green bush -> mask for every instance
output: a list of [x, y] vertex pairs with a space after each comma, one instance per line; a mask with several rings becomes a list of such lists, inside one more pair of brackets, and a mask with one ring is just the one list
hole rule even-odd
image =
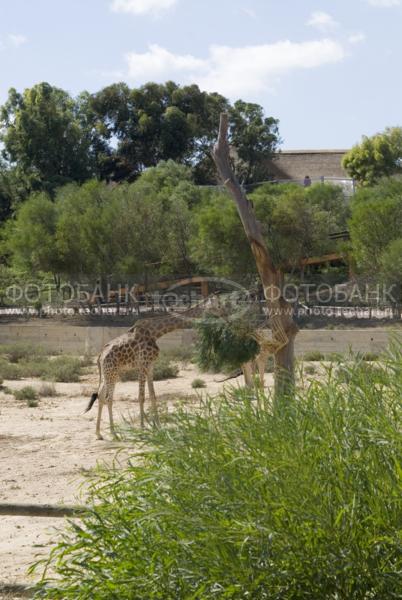
[[317, 370], [317, 368], [313, 365], [306, 365], [304, 368], [304, 372], [309, 375], [313, 375], [316, 374]]
[[[154, 367], [154, 373], [153, 375], [154, 381], [160, 381], [168, 379], [176, 378], [179, 373], [179, 367], [168, 359], [162, 355], [156, 360]], [[138, 373], [135, 369], [131, 369], [124, 372], [121, 377], [121, 381], [138, 381]]]
[[155, 363], [154, 372], [154, 381], [160, 381], [177, 377], [179, 373], [179, 368], [177, 365], [161, 356]]
[[165, 350], [162, 351], [160, 356], [170, 361], [177, 362], [179, 361], [184, 363], [193, 361], [195, 357], [195, 348], [189, 345], [184, 346], [185, 345]]
[[190, 386], [194, 389], [199, 389], [206, 388], [206, 383], [203, 379], [199, 378], [195, 378]]
[[370, 362], [374, 362], [379, 360], [380, 356], [379, 353], [371, 352], [366, 352], [362, 354], [362, 360]]
[[82, 374], [83, 366], [82, 360], [78, 358], [70, 356], [59, 356], [47, 362], [46, 366], [41, 376], [45, 381], [70, 382], [78, 382]]
[[71, 382], [78, 382], [82, 373], [84, 367], [88, 364], [87, 360], [71, 356], [58, 356], [54, 358], [39, 355], [36, 359], [21, 357], [17, 363], [8, 362], [5, 358], [0, 357], [0, 377], [4, 379], [14, 380], [31, 377], [44, 379], [46, 381]]
[[0, 345], [0, 354], [7, 357], [9, 362], [13, 363], [17, 363], [23, 360], [32, 360], [33, 357], [43, 356], [46, 354], [44, 349], [42, 347], [28, 343], [19, 342], [14, 344], [4, 345]]
[[23, 377], [21, 366], [18, 364], [9, 363], [8, 361], [1, 357], [0, 358], [0, 377], [4, 380], [17, 380]]
[[[137, 458], [125, 470], [106, 470], [95, 476], [88, 501], [91, 509], [80, 523], [72, 523], [49, 559], [56, 577], [44, 581], [36, 597], [74, 600], [145, 599], [183, 600], [242, 599], [358, 600], [399, 598], [402, 563], [401, 523], [402, 505], [402, 438], [401, 434], [402, 354], [396, 355], [383, 364], [381, 386], [360, 361], [349, 365], [349, 385], [342, 384], [329, 369], [326, 381], [314, 382], [278, 407], [268, 398], [240, 389], [186, 412], [184, 408], [172, 415], [168, 426], [131, 434]], [[138, 445], [144, 444], [143, 463], [138, 465]]]
[[209, 315], [197, 322], [198, 338], [197, 363], [201, 369], [205, 371], [212, 370], [216, 372], [236, 369], [255, 358], [259, 351], [259, 345], [252, 336], [256, 329], [255, 324], [252, 319], [240, 318], [226, 319]]
[[21, 401], [25, 401], [29, 407], [38, 407], [38, 393], [33, 387], [29, 386], [25, 386], [19, 390], [13, 390], [13, 394], [16, 399]]
[[28, 360], [22, 359], [18, 364], [23, 378], [27, 378], [29, 377], [38, 378], [42, 377], [47, 371], [49, 359], [45, 357], [32, 360]]
[[308, 351], [310, 352], [306, 352], [303, 356], [303, 360], [306, 361], [317, 362], [324, 361], [325, 359], [325, 354], [319, 351]]

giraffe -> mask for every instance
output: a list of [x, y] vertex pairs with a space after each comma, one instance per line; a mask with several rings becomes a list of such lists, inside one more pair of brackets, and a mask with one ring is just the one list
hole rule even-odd
[[[252, 336], [257, 342], [259, 346], [259, 352], [253, 360], [241, 365], [240, 369], [225, 379], [220, 381], [222, 383], [239, 376], [243, 373], [246, 387], [255, 387], [255, 375], [258, 375], [259, 380], [258, 385], [264, 390], [265, 380], [265, 369], [268, 356], [274, 355], [283, 347], [288, 343], [288, 338], [282, 327], [278, 327], [275, 337], [267, 338], [264, 329], [260, 328], [255, 331]], [[271, 319], [271, 327], [272, 321], [276, 317], [274, 315]]]
[[193, 318], [202, 316], [206, 311], [215, 309], [219, 311], [222, 307], [215, 308], [214, 299], [209, 298], [193, 308], [185, 311], [180, 315], [169, 314], [165, 316], [139, 320], [128, 332], [116, 338], [104, 346], [97, 360], [99, 375], [98, 391], [93, 394], [85, 412], [89, 412], [98, 398], [99, 403], [96, 430], [97, 439], [102, 439], [100, 429], [103, 405], [107, 403], [111, 433], [114, 434], [114, 426], [112, 405], [115, 385], [120, 379], [123, 372], [130, 369], [134, 369], [138, 372], [140, 415], [141, 428], [145, 426], [145, 414], [144, 410], [145, 398], [145, 386], [147, 382], [154, 420], [157, 420], [157, 403], [153, 380], [153, 366], [159, 355], [159, 348], [156, 342], [160, 337], [174, 330], [192, 327]]

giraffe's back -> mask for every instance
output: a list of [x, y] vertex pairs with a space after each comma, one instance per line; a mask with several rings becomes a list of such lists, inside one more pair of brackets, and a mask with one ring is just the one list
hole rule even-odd
[[159, 349], [154, 340], [149, 339], [145, 336], [138, 336], [133, 333], [127, 333], [120, 336], [105, 346], [100, 355], [99, 360], [103, 370], [104, 375], [117, 382], [122, 372], [133, 369], [139, 372], [146, 370], [149, 366], [157, 357], [159, 353]]

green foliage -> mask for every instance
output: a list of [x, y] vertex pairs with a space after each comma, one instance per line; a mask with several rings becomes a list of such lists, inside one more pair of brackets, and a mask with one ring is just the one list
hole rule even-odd
[[79, 381], [82, 374], [83, 365], [81, 359], [70, 356], [59, 356], [46, 362], [44, 369], [41, 375], [42, 379], [47, 381], [66, 382], [66, 383]]
[[17, 380], [23, 377], [22, 371], [20, 365], [11, 363], [3, 357], [1, 355], [0, 360], [0, 378], [3, 380]]
[[306, 361], [317, 362], [326, 360], [325, 359], [325, 354], [320, 351], [316, 350], [312, 350], [314, 351], [309, 351], [304, 354], [303, 356], [303, 360]]
[[[78, 382], [83, 370], [88, 364], [88, 357], [80, 358], [65, 355], [61, 356], [49, 357], [42, 347], [26, 343], [20, 343], [4, 345], [0, 346], [0, 376], [4, 379], [13, 380], [30, 377], [38, 377], [47, 381], [70, 382]], [[55, 387], [49, 385], [42, 388], [50, 391]], [[55, 394], [49, 393], [49, 396]]]
[[6, 232], [7, 248], [14, 258], [14, 263], [17, 268], [38, 271], [57, 273], [60, 267], [58, 257], [54, 247], [55, 239], [57, 214], [55, 205], [45, 193], [32, 195], [29, 200], [22, 204], [17, 212], [15, 222], [9, 222]]
[[198, 336], [197, 363], [201, 369], [219, 371], [237, 368], [255, 358], [259, 351], [259, 345], [252, 336], [255, 330], [255, 325], [251, 320], [244, 318], [239, 318], [225, 319], [211, 315], [207, 315], [204, 319], [200, 319], [197, 323]]
[[315, 365], [306, 365], [304, 368], [304, 372], [309, 375], [314, 375], [317, 373], [317, 369]]
[[255, 262], [252, 256], [251, 250], [240, 221], [233, 201], [225, 194], [213, 192], [208, 194], [204, 192], [202, 201], [193, 213], [194, 231], [190, 241], [192, 259], [202, 268], [219, 276], [230, 276], [235, 272], [241, 276], [251, 273], [255, 273]]
[[[329, 234], [345, 228], [349, 210], [341, 188], [330, 185], [318, 184], [305, 189], [293, 184], [278, 185], [264, 184], [250, 195], [258, 219], [262, 225], [264, 236], [270, 252], [276, 264], [280, 267], [298, 267], [302, 258], [310, 256], [319, 256], [336, 250], [336, 244], [329, 239]], [[255, 263], [233, 201], [226, 195], [221, 193], [204, 194], [203, 200], [194, 212], [194, 234], [191, 240], [192, 257], [199, 266], [218, 275], [229, 276], [235, 273], [243, 277], [255, 273]]]
[[164, 273], [191, 272], [192, 263], [189, 257], [190, 223], [190, 206], [198, 201], [200, 194], [199, 190], [190, 180], [190, 173], [187, 168], [170, 161], [147, 171], [133, 184], [112, 188], [103, 183], [92, 180], [82, 185], [70, 184], [59, 189], [53, 202], [46, 194], [32, 195], [21, 207], [17, 213], [15, 222], [10, 225], [7, 231], [5, 245], [12, 257], [15, 268], [24, 268], [32, 272], [46, 271], [80, 280], [88, 278], [105, 282], [111, 272], [117, 277], [147, 273], [157, 276]]
[[12, 216], [14, 212], [21, 202], [26, 199], [26, 198], [32, 190], [32, 183], [29, 177], [17, 166], [12, 167], [3, 162], [0, 156], [0, 224], [4, 223], [8, 218]]
[[173, 160], [192, 166], [198, 182], [208, 183], [216, 179], [210, 156], [210, 145], [216, 139], [220, 113], [230, 108], [231, 126], [235, 128], [231, 142], [236, 147], [249, 178], [257, 174], [259, 168], [275, 148], [278, 141], [277, 120], [265, 117], [261, 106], [238, 101], [232, 108], [227, 99], [216, 93], [203, 92], [195, 85], [181, 87], [173, 82], [163, 84], [149, 83], [137, 89], [131, 89], [124, 83], [111, 84], [94, 94], [84, 92], [74, 99], [65, 91], [45, 83], [38, 84], [20, 94], [14, 89], [10, 89], [7, 101], [1, 109], [0, 118], [1, 136], [5, 149], [4, 153], [9, 165], [18, 164], [24, 177], [30, 180], [30, 190], [53, 191], [56, 187], [71, 181], [82, 182], [96, 175], [102, 180], [133, 181], [143, 170], [157, 165], [160, 161]]
[[263, 108], [259, 105], [238, 100], [230, 111], [231, 124], [230, 143], [236, 149], [237, 157], [235, 164], [237, 175], [243, 183], [256, 182], [268, 179], [270, 174], [268, 161], [277, 149], [277, 145], [279, 141], [278, 130], [278, 120], [271, 117], [265, 118]]
[[194, 358], [194, 353], [195, 351], [192, 345], [187, 345], [183, 346], [179, 346], [167, 349], [162, 350], [160, 357], [170, 361], [177, 362], [182, 362], [186, 363], [189, 362], [193, 362]]
[[0, 355], [6, 358], [12, 363], [17, 363], [23, 360], [29, 359], [31, 360], [35, 357], [41, 357], [45, 355], [45, 350], [40, 346], [29, 343], [19, 342], [20, 343], [9, 344], [0, 346]]
[[179, 375], [179, 368], [177, 365], [162, 357], [160, 357], [156, 362], [154, 368], [154, 380], [159, 381], [168, 379], [175, 378]]
[[[402, 355], [395, 354], [375, 373], [357, 361], [348, 368], [349, 380], [347, 387], [331, 371], [325, 381], [311, 383], [281, 410], [273, 411], [271, 399], [260, 395], [256, 398], [243, 389], [202, 404], [200, 410], [181, 411], [171, 416], [169, 426], [131, 434], [136, 458], [123, 470], [106, 470], [95, 476], [88, 501], [91, 509], [79, 523], [72, 522], [49, 559], [54, 575], [42, 583], [36, 598], [87, 600], [118, 598], [155, 599], [276, 598], [360, 600], [371, 598], [396, 598], [400, 597], [402, 484], [401, 477], [402, 441], [401, 437]], [[141, 465], [138, 461], [138, 447], [142, 442], [144, 451]]]
[[380, 268], [383, 278], [387, 284], [396, 287], [394, 294], [400, 301], [402, 298], [402, 237], [391, 241], [381, 255], [380, 264]]
[[194, 389], [201, 389], [206, 388], [206, 383], [203, 379], [199, 378], [195, 378], [192, 382], [191, 387]]
[[8, 99], [0, 112], [1, 139], [4, 144], [6, 157], [13, 164], [17, 163], [24, 172], [34, 176], [39, 186], [50, 191], [68, 181], [83, 181], [92, 175], [89, 135], [80, 121], [74, 100], [65, 91], [45, 83], [40, 83], [20, 94], [14, 89], [9, 90]]
[[13, 394], [16, 399], [20, 401], [25, 401], [29, 407], [38, 407], [38, 393], [32, 386], [26, 386], [18, 390], [13, 391]]
[[343, 160], [343, 166], [348, 172], [350, 176], [363, 186], [371, 186], [384, 176], [389, 176], [401, 172], [402, 144], [402, 128], [398, 127], [386, 129], [384, 133], [378, 134], [371, 137], [363, 137], [362, 143], [353, 147], [345, 156]]
[[402, 180], [398, 178], [390, 180], [385, 180], [373, 188], [361, 189], [356, 195], [352, 204], [352, 213], [349, 225], [353, 254], [358, 268], [364, 273], [372, 275], [381, 275], [386, 279], [395, 275], [390, 259], [395, 259], [396, 278], [398, 277], [398, 270], [399, 258], [397, 254], [399, 241], [402, 237]]
[[82, 359], [69, 356], [60, 356], [52, 358], [38, 354], [36, 357], [34, 352], [31, 356], [20, 355], [17, 363], [10, 362], [3, 356], [0, 357], [0, 374], [1, 378], [11, 380], [16, 380], [29, 377], [40, 378], [46, 381], [71, 382], [78, 382], [82, 373], [85, 363]]

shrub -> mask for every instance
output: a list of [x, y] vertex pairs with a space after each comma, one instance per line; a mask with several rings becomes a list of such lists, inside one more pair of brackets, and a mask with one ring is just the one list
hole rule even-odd
[[361, 355], [362, 360], [370, 362], [374, 362], [379, 360], [380, 356], [378, 353], [370, 352], [366, 352]]
[[154, 372], [154, 380], [159, 381], [178, 377], [179, 372], [179, 368], [177, 365], [161, 356], [155, 363]]
[[48, 367], [49, 359], [44, 357], [36, 360], [22, 360], [18, 363], [22, 376], [26, 378], [31, 377], [38, 378], [43, 376], [46, 372]]
[[[179, 367], [168, 359], [162, 355], [156, 360], [154, 367], [154, 373], [153, 375], [154, 381], [159, 381], [178, 377], [179, 371]], [[138, 381], [138, 372], [134, 369], [130, 369], [121, 374], [121, 381]]]
[[52, 397], [56, 397], [58, 394], [55, 385], [52, 383], [46, 383], [42, 384], [39, 390], [39, 395], [42, 397], [48, 397], [48, 398]]
[[185, 346], [184, 345], [175, 348], [164, 350], [162, 351], [160, 356], [170, 361], [177, 362], [179, 361], [184, 363], [193, 361], [195, 357], [195, 348], [189, 345]]
[[47, 381], [70, 382], [78, 382], [82, 373], [82, 369], [87, 364], [85, 360], [76, 357], [68, 356], [59, 356], [55, 358], [42, 357], [35, 360], [21, 360], [18, 364], [18, 372], [21, 377], [30, 377], [41, 378]]
[[[242, 390], [204, 402], [199, 410], [175, 412], [167, 427], [132, 433], [137, 458], [122, 471], [111, 469], [98, 474], [93, 481], [88, 502], [92, 508], [80, 523], [73, 523], [51, 555], [50, 562], [56, 578], [44, 581], [36, 597], [83, 600], [95, 598], [182, 599], [318, 599], [354, 600], [396, 598], [400, 597], [402, 484], [401, 480], [402, 354], [388, 359], [382, 368], [382, 385], [359, 362], [348, 365], [350, 383], [346, 387], [329, 369], [326, 381], [315, 382], [282, 405], [274, 409], [271, 399]], [[138, 463], [138, 444], [144, 444], [142, 464]]]
[[241, 318], [229, 320], [211, 315], [208, 316], [198, 321], [197, 326], [199, 337], [197, 357], [197, 363], [202, 370], [206, 371], [211, 369], [215, 371], [220, 371], [233, 370], [254, 359], [259, 351], [259, 345], [253, 337], [256, 328], [252, 319]]
[[191, 385], [193, 389], [199, 389], [206, 388], [206, 383], [203, 379], [199, 378], [195, 378], [197, 379], [194, 379]]
[[13, 394], [16, 399], [21, 401], [25, 401], [29, 407], [38, 407], [38, 393], [33, 387], [29, 386], [25, 386], [19, 390], [13, 390]]
[[305, 353], [303, 357], [304, 361], [308, 361], [315, 362], [323, 361], [325, 360], [325, 356], [322, 352], [318, 351], [310, 351]]
[[19, 342], [21, 343], [18, 343], [0, 346], [0, 354], [8, 356], [7, 357], [10, 363], [17, 363], [24, 359], [29, 360], [36, 356], [41, 356], [45, 355], [45, 351], [42, 347], [28, 343]]
[[23, 376], [21, 368], [19, 364], [10, 363], [3, 358], [0, 358], [0, 377], [4, 380], [17, 380], [22, 378]]
[[317, 368], [313, 365], [306, 365], [304, 368], [304, 372], [309, 375], [313, 375], [317, 373]]
[[69, 356], [60, 356], [48, 361], [44, 370], [41, 376], [43, 380], [62, 382], [78, 382], [82, 373], [83, 365], [81, 359]]

